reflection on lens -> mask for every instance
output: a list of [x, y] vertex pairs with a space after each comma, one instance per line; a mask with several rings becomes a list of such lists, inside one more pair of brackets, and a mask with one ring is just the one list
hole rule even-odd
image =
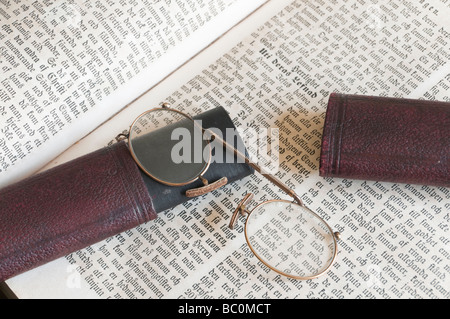
[[196, 179], [208, 168], [209, 158], [205, 158], [204, 154], [211, 154], [203, 151], [211, 146], [203, 138], [201, 127], [190, 118], [179, 112], [168, 109], [154, 109], [144, 114], [136, 120], [130, 130], [130, 135], [129, 139], [130, 149], [138, 165], [148, 174], [155, 179], [163, 183], [175, 186], [188, 184]]
[[268, 201], [256, 207], [248, 217], [245, 230], [248, 243], [255, 255], [270, 268], [281, 274], [298, 279], [309, 279], [317, 277], [326, 271], [332, 264], [336, 255], [337, 245], [332, 231], [327, 224], [309, 209], [288, 201]]

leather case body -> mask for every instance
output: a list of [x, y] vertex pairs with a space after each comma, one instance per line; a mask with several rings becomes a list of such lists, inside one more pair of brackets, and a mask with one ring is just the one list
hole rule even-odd
[[335, 177], [440, 186], [450, 187], [450, 103], [419, 100], [336, 94], [332, 94], [329, 100], [323, 134], [320, 162], [320, 176], [327, 177]]
[[152, 202], [139, 171], [132, 159], [125, 143], [121, 142], [71, 161], [0, 190], [0, 281], [85, 247], [157, 217]]
[[[0, 282], [26, 271], [125, 231], [157, 217], [157, 213], [189, 200], [184, 194], [184, 188], [164, 186], [153, 180], [142, 172], [135, 163], [125, 142], [120, 142], [108, 147], [104, 148], [9, 186], [0, 190]], [[253, 173], [247, 164], [225, 163], [223, 164], [211, 164], [208, 174], [210, 178], [227, 176], [229, 183]], [[216, 108], [197, 117], [208, 119], [204, 123], [208, 125], [215, 125], [219, 128], [234, 127], [224, 108]]]

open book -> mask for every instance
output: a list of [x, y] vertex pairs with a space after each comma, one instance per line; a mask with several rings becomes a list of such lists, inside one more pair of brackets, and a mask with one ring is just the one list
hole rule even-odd
[[164, 213], [158, 219], [6, 281], [17, 297], [98, 298], [450, 298], [450, 190], [442, 187], [319, 178], [318, 173], [321, 135], [329, 93], [335, 92], [444, 100], [449, 101], [450, 73], [450, 5], [445, 1], [435, 0], [426, 2], [400, 1], [245, 0], [177, 1], [70, 1], [45, 2], [23, 1], [0, 1], [0, 187], [104, 146], [131, 123], [137, 115], [163, 101], [184, 106], [193, 114], [221, 105], [228, 110], [236, 126], [243, 129], [258, 126], [279, 128], [281, 155], [278, 177], [301, 196], [302, 200], [342, 234], [336, 265], [325, 276], [313, 280], [299, 281], [283, 277], [269, 270], [253, 256], [246, 244], [241, 228], [232, 233], [227, 227], [235, 202], [249, 188], [259, 188], [256, 200], [271, 197], [271, 189], [256, 175], [231, 184]]

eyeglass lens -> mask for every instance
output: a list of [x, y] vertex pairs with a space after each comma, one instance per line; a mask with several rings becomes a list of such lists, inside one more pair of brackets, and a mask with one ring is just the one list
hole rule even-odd
[[307, 208], [291, 202], [274, 200], [265, 202], [254, 209], [248, 217], [245, 230], [248, 243], [255, 255], [270, 268], [284, 275], [296, 278], [313, 278], [321, 274], [328, 269], [334, 259], [336, 249], [334, 235], [325, 222]]
[[209, 163], [209, 158], [204, 155], [204, 150], [208, 148], [208, 142], [202, 138], [202, 130], [192, 119], [178, 112], [168, 109], [155, 109], [140, 116], [135, 122], [130, 130], [129, 143], [131, 151], [140, 167], [158, 181], [171, 185], [179, 185], [191, 182], [200, 176], [207, 167]]

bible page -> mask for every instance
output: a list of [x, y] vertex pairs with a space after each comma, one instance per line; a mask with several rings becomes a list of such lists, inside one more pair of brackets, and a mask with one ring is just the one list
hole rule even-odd
[[[449, 188], [318, 177], [321, 138], [328, 97], [333, 92], [386, 96], [448, 100], [450, 31], [448, 19], [450, 7], [444, 0], [427, 3], [408, 1], [346, 1], [298, 0], [284, 2], [275, 15], [252, 29], [246, 37], [235, 41], [233, 47], [193, 76], [175, 74], [172, 83], [163, 83], [123, 113], [82, 142], [87, 144], [106, 143], [110, 140], [98, 141], [94, 135], [101, 136], [119, 123], [130, 122], [150, 102], [167, 101], [177, 108], [193, 115], [219, 105], [225, 107], [242, 134], [253, 128], [277, 128], [279, 132], [279, 170], [274, 174], [300, 196], [304, 203], [342, 234], [336, 264], [324, 275], [316, 279], [301, 281], [284, 277], [269, 269], [254, 256], [244, 239], [243, 216], [235, 230], [228, 230], [229, 220], [240, 199], [251, 190], [255, 195], [253, 206], [265, 200], [288, 197], [257, 173], [165, 212], [157, 219], [8, 281], [13, 290], [16, 286], [26, 296], [34, 296], [27, 286], [42, 290], [52, 273], [58, 272], [59, 286], [68, 294], [81, 296], [86, 293], [100, 298], [246, 298], [362, 298], [450, 298]], [[187, 68], [204, 65], [199, 56]], [[274, 9], [273, 0], [266, 9]], [[173, 90], [173, 82], [181, 85]]]
[[153, 0], [137, 1], [129, 0], [87, 1], [83, 0], [45, 1], [32, 1], [19, 0], [0, 2], [0, 69], [2, 73], [0, 84], [0, 187], [6, 186], [35, 172], [134, 100], [184, 63], [261, 5], [263, 0], [240, 1], [234, 0], [202, 1], [169, 1]]

